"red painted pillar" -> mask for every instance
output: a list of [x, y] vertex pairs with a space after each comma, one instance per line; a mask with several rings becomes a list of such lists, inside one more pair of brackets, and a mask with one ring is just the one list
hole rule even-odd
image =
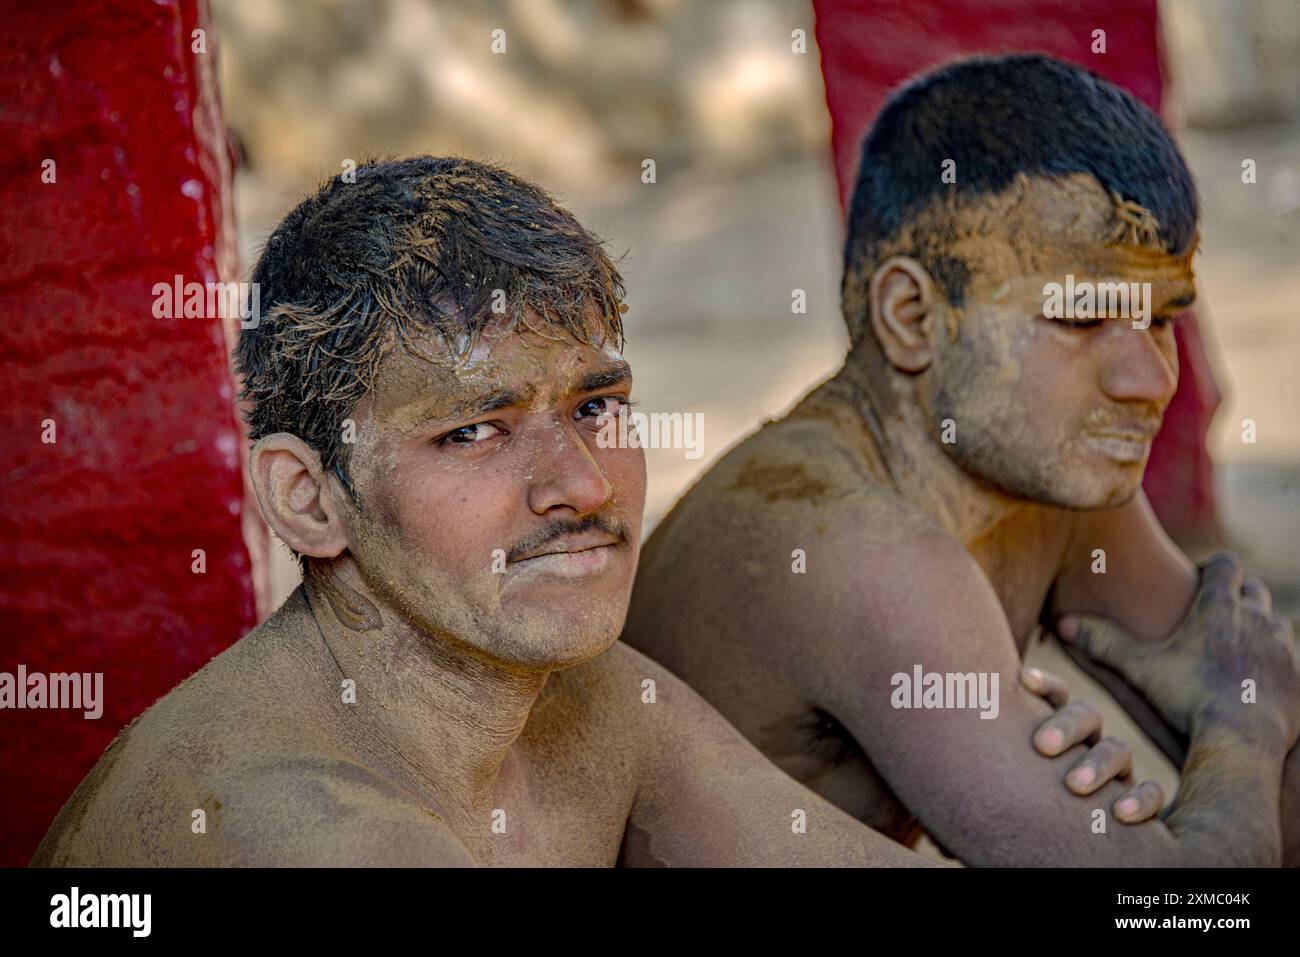
[[0, 200], [0, 341], [6, 364], [0, 383], [0, 630], [0, 673], [103, 673], [102, 718], [87, 720], [81, 710], [0, 709], [0, 865], [24, 865], [56, 812], [118, 731], [179, 681], [241, 636], [256, 620], [250, 561], [242, 539], [241, 442], [220, 318], [155, 318], [154, 284], [237, 279], [231, 204], [231, 164], [217, 93], [216, 46], [206, 1], [104, 3], [1, 1], [0, 102], [6, 146]]
[[[862, 137], [890, 92], [907, 78], [960, 55], [1035, 50], [1075, 62], [1125, 88], [1158, 113], [1164, 88], [1156, 0], [814, 0], [817, 38], [832, 124], [832, 149], [842, 205], [853, 185]], [[1187, 538], [1213, 534], [1215, 515], [1213, 470], [1204, 440], [1220, 398], [1193, 313], [1181, 318], [1175, 330], [1181, 366], [1179, 386], [1152, 450], [1143, 485], [1160, 519], [1176, 537]], [[1092, 53], [1093, 30], [1106, 31], [1106, 53]]]

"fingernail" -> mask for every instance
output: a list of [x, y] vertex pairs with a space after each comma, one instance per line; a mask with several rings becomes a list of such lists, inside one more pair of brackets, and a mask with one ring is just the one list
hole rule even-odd
[[1071, 773], [1072, 782], [1076, 787], [1084, 788], [1092, 784], [1096, 777], [1095, 771], [1090, 767], [1084, 767]]
[[1137, 799], [1133, 798], [1125, 798], [1116, 805], [1116, 814], [1124, 817], [1131, 816], [1137, 812], [1139, 805]]
[[1063, 736], [1061, 732], [1055, 729], [1050, 729], [1041, 733], [1039, 739], [1041, 745], [1046, 749], [1050, 751], [1055, 751], [1059, 749], [1063, 742]]
[[1043, 674], [1038, 668], [1027, 668], [1025, 671], [1026, 678], [1032, 683], [1036, 685], [1041, 685], [1043, 680]]
[[1078, 627], [1078, 620], [1072, 617], [1068, 616], [1058, 620], [1056, 626], [1056, 632], [1059, 637], [1068, 641], [1072, 641], [1077, 637]]

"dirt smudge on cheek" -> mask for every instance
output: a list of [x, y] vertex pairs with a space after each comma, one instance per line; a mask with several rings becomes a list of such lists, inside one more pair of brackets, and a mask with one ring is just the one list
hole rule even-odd
[[942, 356], [933, 373], [941, 378], [935, 385], [942, 398], [931, 414], [952, 417], [957, 427], [957, 441], [961, 442], [964, 422], [978, 430], [989, 428], [1000, 422], [1003, 428], [1014, 427], [1008, 417], [1015, 414], [1016, 390], [1022, 375], [1021, 353], [1029, 346], [1013, 318], [1001, 315], [991, 306], [964, 311], [960, 321], [960, 331], [954, 342], [940, 347]]

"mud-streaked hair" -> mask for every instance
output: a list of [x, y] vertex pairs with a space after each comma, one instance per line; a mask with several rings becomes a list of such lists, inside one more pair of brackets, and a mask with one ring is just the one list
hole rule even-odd
[[406, 349], [416, 336], [432, 334], [455, 354], [467, 356], [485, 327], [495, 320], [554, 337], [566, 334], [583, 343], [622, 345], [623, 280], [600, 242], [541, 189], [501, 168], [460, 158], [422, 156], [407, 159], [369, 162], [355, 169], [355, 183], [335, 176], [295, 207], [272, 232], [254, 270], [262, 312], [259, 324], [242, 329], [235, 354], [252, 439], [283, 431], [297, 435], [321, 455], [322, 463], [353, 494], [342, 427], [358, 401], [373, 387], [383, 354], [395, 343]]
[[[910, 255], [928, 268], [952, 304], [962, 306], [969, 275], [962, 261], [943, 255], [944, 237], [913, 236], [914, 249], [893, 248], [905, 224], [940, 198], [961, 206], [1010, 188], [1019, 176], [1063, 176], [1074, 173], [1090, 173], [1111, 196], [1142, 209], [1153, 220], [1158, 242], [1169, 252], [1180, 256], [1191, 246], [1197, 233], [1198, 203], [1193, 181], [1179, 150], [1157, 116], [1129, 93], [1081, 67], [1041, 54], [1011, 54], [958, 60], [912, 80], [892, 94], [865, 137], [849, 211], [842, 289], [843, 313], [854, 343], [869, 326], [867, 292], [872, 272], [889, 255]], [[945, 159], [956, 163], [956, 183], [942, 183], [941, 172]]]

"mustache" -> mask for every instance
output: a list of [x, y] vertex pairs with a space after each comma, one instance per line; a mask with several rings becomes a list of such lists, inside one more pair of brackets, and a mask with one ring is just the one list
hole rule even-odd
[[592, 530], [599, 530], [616, 537], [621, 545], [628, 540], [628, 528], [623, 522], [598, 514], [581, 519], [557, 520], [549, 523], [507, 551], [506, 562], [516, 562], [521, 556], [545, 546], [558, 539]]
[[1163, 421], [1163, 410], [1158, 407], [1144, 404], [1130, 407], [1103, 406], [1092, 409], [1085, 418], [1082, 427], [1086, 430], [1103, 429], [1118, 425], [1135, 424], [1155, 431]]

